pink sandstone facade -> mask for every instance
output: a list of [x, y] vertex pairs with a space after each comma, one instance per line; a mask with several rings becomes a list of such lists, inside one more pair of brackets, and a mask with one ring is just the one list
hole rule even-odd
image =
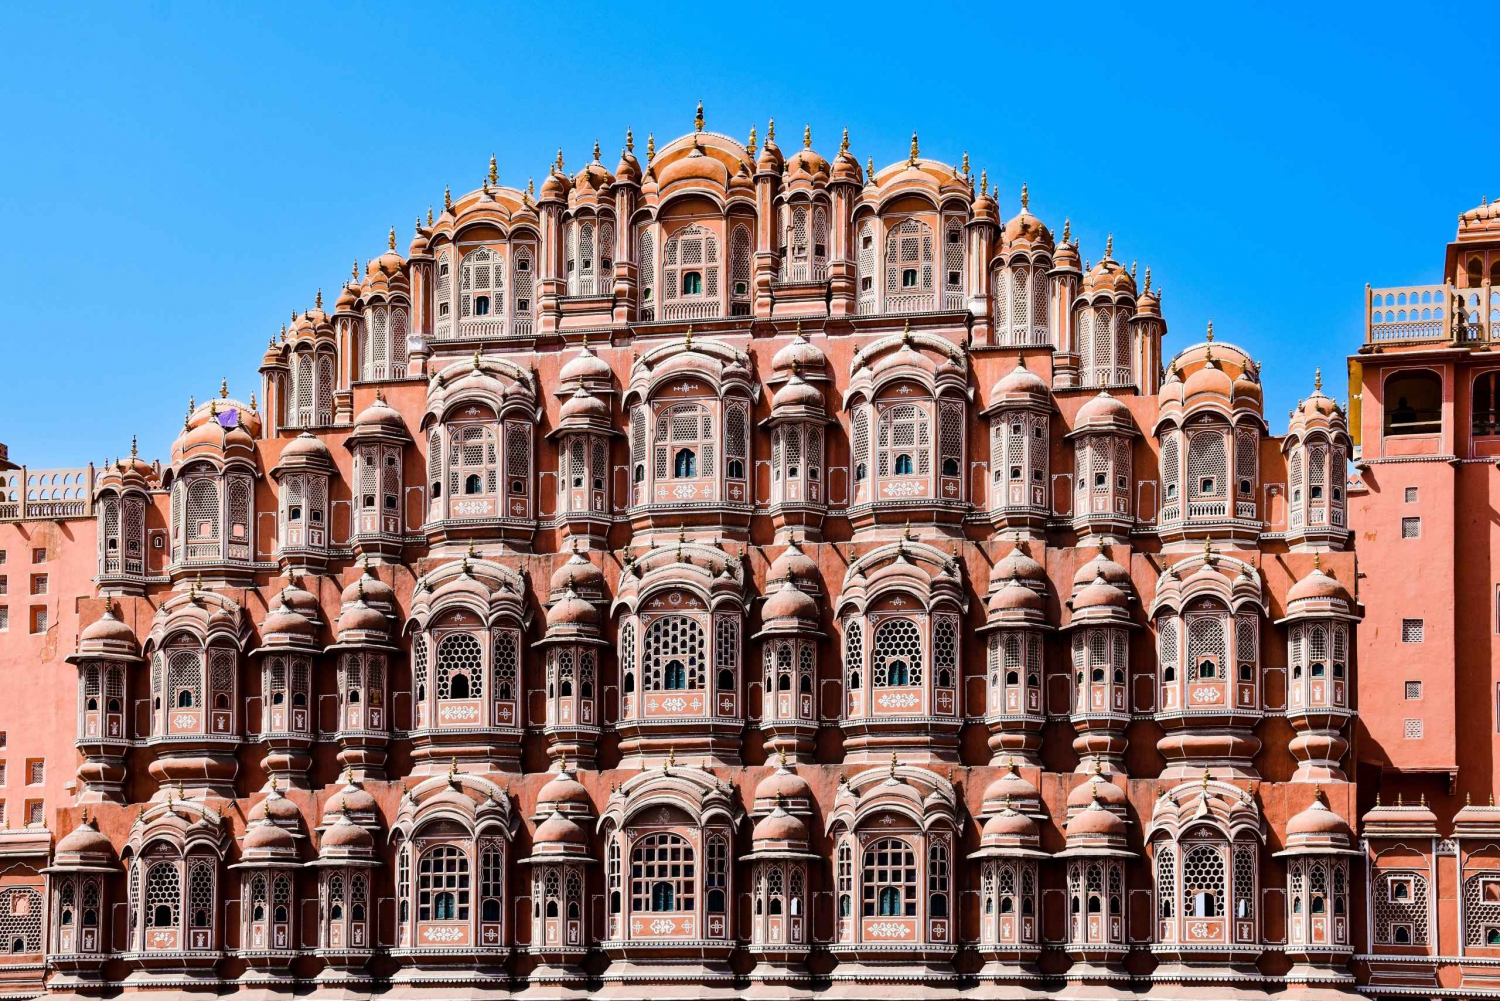
[[[488, 180], [419, 224], [405, 256], [391, 246], [271, 338], [256, 393], [191, 404], [169, 457], [45, 472], [0, 462], [4, 829], [0, 834], [0, 993], [606, 997], [1043, 997], [1485, 994], [1500, 963], [1500, 813], [1452, 797], [1490, 791], [1492, 735], [1490, 583], [1467, 631], [1455, 583], [1485, 546], [1469, 539], [1492, 459], [1459, 419], [1488, 340], [1448, 326], [1419, 344], [1377, 342], [1359, 356], [1367, 395], [1381, 366], [1439, 373], [1439, 418], [1412, 393], [1402, 411], [1423, 433], [1384, 440], [1375, 396], [1355, 415], [1315, 389], [1273, 435], [1255, 360], [1214, 334], [1165, 358], [1161, 288], [1105, 247], [1097, 262], [1020, 201], [1005, 218], [983, 174], [911, 155], [885, 167], [815, 152], [806, 130], [791, 152], [706, 131], [701, 110], [692, 134], [566, 174], [560, 155], [535, 191]], [[1397, 498], [1409, 478], [1425, 514], [1421, 571], [1395, 561]], [[1396, 675], [1423, 682], [1424, 737], [1404, 740]], [[1391, 621], [1420, 614], [1429, 650], [1397, 646]]]

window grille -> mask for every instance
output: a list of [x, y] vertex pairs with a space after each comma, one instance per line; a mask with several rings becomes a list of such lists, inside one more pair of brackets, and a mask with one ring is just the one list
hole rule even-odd
[[468, 858], [461, 849], [451, 845], [438, 845], [422, 855], [418, 868], [418, 921], [447, 920], [468, 921], [470, 909], [470, 882]]
[[1176, 618], [1163, 618], [1158, 624], [1158, 657], [1162, 681], [1175, 680], [1179, 654], [1177, 622]]
[[492, 839], [485, 839], [480, 860], [480, 894], [486, 905], [492, 900], [498, 902], [504, 900], [504, 857], [498, 842]]
[[1424, 731], [1423, 720], [1418, 718], [1408, 718], [1403, 720], [1403, 738], [1410, 740], [1418, 740], [1423, 739]]
[[391, 311], [391, 320], [389, 376], [393, 378], [401, 378], [405, 376], [407, 361], [408, 316], [406, 310], [397, 307]]
[[852, 691], [861, 688], [861, 673], [863, 658], [862, 627], [858, 620], [848, 620], [844, 626], [844, 661], [847, 687]]
[[862, 912], [864, 917], [914, 917], [917, 913], [917, 876], [916, 857], [912, 848], [906, 841], [896, 838], [884, 838], [876, 841], [865, 850], [863, 858], [862, 887]]
[[1233, 917], [1240, 920], [1250, 920], [1254, 918], [1255, 894], [1255, 849], [1251, 845], [1240, 844], [1233, 846], [1233, 883], [1234, 905]]
[[167, 697], [171, 707], [185, 708], [202, 706], [202, 681], [200, 656], [197, 652], [189, 650], [181, 650], [170, 653], [167, 665]]
[[[1225, 678], [1225, 625], [1222, 619], [1216, 616], [1200, 616], [1189, 621], [1188, 630], [1189, 664], [1195, 678]], [[1212, 670], [1212, 675], [1204, 674], [1205, 670]], [[1210, 666], [1205, 669], [1205, 662]]]
[[945, 227], [944, 260], [945, 278], [945, 289], [949, 292], [962, 293], [964, 288], [965, 246], [960, 221], [956, 218], [950, 218]]
[[856, 481], [863, 479], [860, 471], [869, 462], [869, 416], [868, 409], [862, 405], [855, 410], [852, 423], [853, 461], [856, 467], [854, 477]]
[[531, 424], [509, 420], [506, 424], [506, 476], [511, 485], [510, 490], [511, 494], [529, 494], [531, 443]]
[[934, 623], [934, 667], [938, 684], [948, 687], [956, 683], [958, 663], [958, 630], [956, 621], [947, 617], [940, 617]]
[[[638, 242], [639, 250], [639, 272], [642, 290], [643, 314], [651, 305], [656, 282], [654, 246], [654, 236], [647, 225], [639, 230]], [[643, 315], [643, 320], [652, 318]]]
[[495, 682], [494, 697], [501, 700], [510, 700], [516, 697], [519, 663], [519, 645], [518, 634], [513, 630], [503, 629], [493, 632], [493, 666]]
[[1401, 642], [1406, 643], [1422, 643], [1424, 639], [1424, 619], [1402, 619]]
[[1420, 517], [1403, 517], [1401, 520], [1401, 538], [1406, 539], [1415, 539], [1420, 538], [1421, 533], [1420, 531], [1421, 521]]
[[638, 841], [631, 852], [631, 909], [636, 912], [693, 912], [695, 904], [695, 853], [691, 845], [679, 835], [663, 832], [648, 835]]
[[1167, 500], [1176, 499], [1178, 492], [1179, 462], [1179, 447], [1177, 431], [1173, 430], [1165, 433], [1162, 440], [1161, 465]]
[[428, 671], [428, 651], [426, 638], [419, 634], [413, 637], [412, 654], [414, 697], [418, 702], [425, 701]]
[[1176, 868], [1175, 859], [1175, 848], [1169, 843], [1161, 843], [1157, 849], [1156, 862], [1156, 886], [1159, 918], [1170, 919], [1174, 917]]
[[145, 909], [145, 927], [174, 928], [178, 926], [180, 913], [179, 874], [176, 862], [162, 861], [151, 865], [146, 876]]
[[1217, 431], [1207, 431], [1191, 435], [1188, 445], [1188, 485], [1190, 499], [1216, 499], [1224, 496], [1225, 458], [1225, 443], [1223, 434]]
[[940, 444], [942, 459], [943, 475], [961, 475], [962, 469], [964, 425], [963, 406], [955, 404], [943, 404], [940, 411], [940, 418], [942, 425], [940, 431]]
[[10, 953], [29, 954], [42, 952], [42, 934], [41, 921], [43, 912], [41, 895], [33, 889], [22, 887], [8, 889], [0, 894], [0, 948]]
[[1184, 854], [1182, 870], [1183, 889], [1182, 904], [1184, 917], [1207, 917], [1224, 916], [1225, 881], [1226, 877], [1223, 853], [1218, 846], [1201, 844], [1188, 847]]
[[1258, 443], [1257, 437], [1253, 432], [1241, 431], [1236, 434], [1235, 471], [1239, 497], [1252, 497], [1257, 473], [1256, 466]]
[[205, 476], [190, 480], [187, 486], [187, 518], [190, 539], [205, 540], [215, 540], [219, 539], [218, 484], [213, 478]]
[[1418, 487], [1406, 487], [1404, 491], [1404, 497], [1405, 503], [1418, 503]]
[[881, 415], [878, 432], [879, 444], [879, 472], [882, 477], [897, 475], [931, 475], [931, 434], [929, 414], [924, 408], [908, 404], [902, 404], [888, 409]]
[[873, 633], [872, 650], [872, 684], [876, 687], [893, 687], [920, 686], [922, 682], [922, 650], [921, 635], [917, 625], [911, 619], [899, 618], [886, 620], [878, 625]]
[[871, 223], [867, 221], [860, 226], [856, 240], [857, 285], [858, 311], [862, 314], [875, 312], [877, 284], [875, 239]]
[[210, 670], [209, 677], [210, 689], [213, 694], [215, 708], [227, 709], [233, 706], [235, 699], [235, 654], [231, 650], [215, 649], [210, 651]]
[[928, 858], [928, 898], [930, 914], [934, 917], [948, 917], [948, 901], [950, 874], [948, 845], [944, 840], [936, 839], [929, 845]]
[[1375, 944], [1428, 945], [1428, 888], [1426, 878], [1419, 873], [1409, 872], [1379, 873], [1374, 880]]
[[676, 688], [698, 690], [703, 687], [703, 673], [705, 666], [705, 638], [701, 626], [694, 620], [685, 616], [673, 615], [656, 619], [647, 627], [642, 643], [644, 689], [654, 691]]
[[477, 699], [482, 697], [482, 656], [480, 641], [470, 633], [452, 633], [439, 640], [436, 651], [436, 676], [437, 698]]
[[1418, 700], [1422, 698], [1422, 683], [1419, 679], [1418, 681], [1406, 681], [1404, 684], [1404, 698], [1408, 700]]
[[213, 864], [205, 861], [194, 861], [190, 868], [188, 894], [189, 915], [191, 926], [199, 928], [211, 928], [213, 921], [216, 872]]
[[1237, 663], [1241, 665], [1251, 665], [1252, 671], [1258, 663], [1258, 623], [1253, 615], [1241, 615], [1236, 617], [1235, 653]]

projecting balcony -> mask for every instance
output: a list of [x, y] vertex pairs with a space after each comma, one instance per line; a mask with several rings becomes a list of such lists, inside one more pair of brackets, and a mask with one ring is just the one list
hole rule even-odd
[[[1490, 341], [1500, 326], [1500, 292], [1487, 284], [1475, 288], [1459, 289], [1447, 284], [1392, 287], [1375, 289], [1367, 286], [1366, 345], [1398, 346], [1407, 344], [1456, 343], [1464, 344]], [[1461, 298], [1463, 314], [1455, 316], [1455, 310]]]

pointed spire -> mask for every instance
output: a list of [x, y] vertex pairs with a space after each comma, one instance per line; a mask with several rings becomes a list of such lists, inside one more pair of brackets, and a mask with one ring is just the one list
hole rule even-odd
[[627, 127], [626, 139], [625, 140], [626, 152], [633, 154], [634, 148], [633, 131], [631, 128]]
[[704, 130], [705, 124], [703, 104], [700, 98], [697, 104], [694, 120], [695, 133], [700, 133]]
[[758, 136], [756, 127], [751, 126], [747, 148], [750, 157], [753, 161], [756, 156], [758, 145]]
[[647, 154], [647, 163], [649, 167], [654, 160], [655, 152], [654, 133], [648, 133]]
[[964, 150], [962, 155], [961, 168], [961, 173], [964, 177], [968, 177], [971, 171], [968, 151]]
[[427, 209], [426, 224], [427, 228], [431, 229], [434, 224], [433, 210], [430, 204]]
[[811, 149], [811, 141], [810, 124], [805, 124], [804, 128], [803, 143], [804, 149]]
[[914, 129], [911, 139], [908, 164], [914, 166], [917, 162], [920, 155], [918, 134]]
[[768, 119], [768, 123], [767, 144], [774, 144], [775, 140], [775, 130], [774, 117]]
[[[1023, 182], [1021, 190], [1020, 200], [1023, 211], [1028, 209], [1029, 203], [1029, 192], [1027, 184]], [[1067, 239], [1068, 222], [1065, 219], [1065, 234], [1064, 239]]]
[[392, 251], [396, 250], [396, 232], [393, 225], [390, 229], [388, 237], [388, 249]]
[[221, 399], [227, 399], [228, 395], [227, 384], [227, 379], [221, 379], [220, 396]]
[[849, 132], [847, 127], [843, 127], [842, 136], [840, 146], [840, 153], [848, 153], [850, 144], [849, 141]]
[[1213, 321], [1210, 319], [1207, 324], [1205, 339], [1208, 343], [1212, 343], [1214, 338]]
[[445, 185], [444, 200], [445, 211], [450, 212], [452, 211], [453, 207], [451, 196], [451, 191], [449, 187]]
[[134, 458], [138, 457], [137, 440], [137, 436], [133, 434], [131, 444], [131, 457]]
[[987, 168], [981, 170], [981, 176], [979, 189], [981, 194], [987, 194], [988, 190]]
[[1321, 392], [1322, 387], [1321, 366], [1315, 368], [1315, 390]]
[[1113, 236], [1110, 232], [1107, 237], [1106, 250], [1105, 248], [1104, 259], [1112, 259], [1113, 240]]
[[600, 145], [597, 139], [595, 139], [593, 147], [593, 162], [597, 163], [600, 162]]
[[498, 186], [498, 178], [497, 161], [496, 156], [492, 153], [489, 162], [487, 178], [488, 185], [493, 186]]

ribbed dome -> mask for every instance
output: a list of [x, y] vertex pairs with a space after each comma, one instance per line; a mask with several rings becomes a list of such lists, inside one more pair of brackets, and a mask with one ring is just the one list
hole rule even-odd
[[766, 601], [762, 609], [762, 619], [767, 622], [774, 620], [795, 619], [810, 622], [817, 622], [820, 617], [818, 605], [811, 595], [800, 589], [789, 577]]
[[57, 844], [54, 850], [56, 855], [86, 855], [113, 856], [113, 847], [110, 839], [88, 822], [81, 822], [77, 827], [62, 838]]
[[758, 821], [753, 828], [752, 841], [757, 844], [770, 842], [806, 844], [808, 840], [808, 830], [806, 825], [801, 819], [788, 813], [778, 805], [772, 812]]
[[1311, 805], [1295, 815], [1287, 822], [1286, 835], [1288, 839], [1297, 836], [1306, 836], [1339, 838], [1352, 840], [1352, 833], [1348, 824], [1324, 803], [1321, 796], [1317, 796]]
[[295, 853], [296, 849], [295, 841], [289, 831], [267, 820], [263, 820], [250, 826], [241, 840], [242, 849], [247, 853], [253, 852], [270, 854]]
[[577, 823], [561, 812], [554, 812], [538, 826], [533, 839], [534, 846], [552, 845], [583, 846], [586, 842], [586, 835]]
[[284, 447], [280, 455], [279, 464], [284, 465], [299, 463], [321, 465], [331, 465], [332, 459], [327, 446], [320, 440], [305, 430]]
[[609, 405], [580, 386], [560, 409], [560, 420], [564, 422], [584, 421], [603, 422], [610, 422], [611, 416]]
[[544, 807], [556, 807], [569, 806], [578, 807], [591, 812], [593, 808], [593, 802], [586, 789], [566, 767], [551, 778], [540, 790], [537, 797], [537, 807], [539, 811]]
[[341, 634], [349, 632], [358, 632], [375, 633], [388, 631], [389, 621], [384, 613], [368, 604], [362, 599], [357, 599], [345, 607], [341, 613], [337, 625], [337, 631]]
[[1091, 583], [1076, 593], [1071, 602], [1071, 607], [1075, 613], [1087, 609], [1103, 607], [1128, 608], [1128, 597], [1124, 591], [1114, 585], [1108, 583], [1101, 574]]
[[990, 612], [997, 614], [1013, 611], [1039, 611], [1045, 609], [1045, 601], [1039, 593], [1013, 579], [994, 592], [988, 599], [987, 607]]
[[1007, 771], [988, 785], [982, 795], [986, 810], [991, 809], [996, 805], [1008, 802], [1029, 803], [1035, 800], [1039, 794], [1037, 788], [1020, 774], [1013, 761], [1008, 763]]
[[115, 617], [112, 608], [107, 606], [102, 616], [84, 628], [79, 637], [80, 647], [91, 646], [103, 647], [119, 645], [133, 650], [138, 648], [138, 641], [133, 631], [127, 624]]
[[301, 821], [301, 812], [295, 803], [283, 796], [277, 789], [273, 788], [268, 795], [251, 809], [247, 819], [252, 823], [261, 820], [268, 820], [282, 826], [292, 826], [299, 825]]
[[1126, 834], [1126, 823], [1115, 814], [1106, 809], [1097, 801], [1092, 801], [1087, 808], [1073, 815], [1066, 824], [1066, 835], [1069, 839], [1081, 836], [1123, 838]]
[[568, 626], [575, 627], [597, 627], [599, 623], [599, 613], [597, 608], [589, 602], [584, 600], [570, 587], [565, 592], [562, 598], [549, 608], [546, 619], [548, 628]]
[[1348, 592], [1338, 580], [1325, 572], [1318, 565], [1309, 574], [1298, 581], [1287, 591], [1287, 603], [1303, 600], [1331, 599], [1348, 603], [1352, 600]]
[[376, 810], [376, 802], [372, 794], [350, 781], [333, 794], [326, 803], [324, 809], [324, 816], [338, 816], [346, 813], [354, 815], [364, 815], [372, 813]]
[[366, 567], [363, 573], [345, 587], [341, 593], [341, 603], [348, 604], [361, 599], [372, 606], [395, 608], [395, 591]]
[[754, 802], [765, 803], [810, 801], [813, 797], [812, 791], [807, 781], [798, 774], [782, 765], [759, 782], [754, 790]]
[[1038, 837], [1037, 825], [1031, 818], [1011, 808], [1007, 808], [985, 820], [982, 830], [981, 843], [988, 845], [1035, 841]]
[[995, 564], [991, 571], [989, 579], [992, 586], [1012, 580], [1017, 580], [1045, 586], [1047, 579], [1045, 569], [1018, 546]]
[[1000, 402], [1007, 399], [1038, 397], [1045, 399], [1051, 396], [1048, 387], [1043, 379], [1026, 367], [1024, 357], [1020, 357], [1012, 370], [996, 382], [991, 391], [991, 403]]
[[1005, 223], [1001, 245], [1006, 248], [1027, 246], [1044, 248], [1050, 250], [1053, 246], [1053, 238], [1048, 228], [1023, 205], [1021, 211]]
[[1101, 552], [1091, 560], [1081, 566], [1074, 574], [1073, 583], [1075, 587], [1091, 583], [1097, 578], [1102, 577], [1105, 581], [1118, 587], [1125, 588], [1130, 586], [1130, 576], [1126, 568], [1110, 559]]
[[691, 152], [674, 160], [663, 167], [658, 167], [658, 185], [664, 191], [676, 184], [703, 184], [726, 189], [730, 177], [728, 169], [719, 159], [695, 147]]
[[560, 592], [571, 588], [582, 593], [602, 592], [604, 587], [604, 576], [601, 570], [580, 553], [576, 552], [555, 570], [550, 579], [550, 589], [554, 592]]
[[1130, 410], [1124, 402], [1101, 390], [1098, 394], [1085, 403], [1080, 409], [1075, 420], [1075, 426], [1080, 429], [1095, 425], [1129, 424], [1131, 420]]
[[1067, 807], [1070, 813], [1075, 810], [1085, 808], [1097, 800], [1108, 807], [1123, 809], [1126, 802], [1125, 791], [1096, 772], [1084, 782], [1074, 787], [1070, 792], [1067, 799]]
[[388, 404], [381, 396], [377, 395], [376, 399], [355, 418], [354, 425], [356, 429], [364, 429], [388, 431], [400, 436], [408, 436], [402, 417], [399, 412]]
[[610, 381], [613, 372], [608, 364], [586, 345], [580, 348], [578, 354], [564, 364], [559, 371], [558, 377], [561, 383], [566, 384], [577, 382], [589, 383], [599, 381]]
[[375, 845], [373, 836], [369, 830], [353, 822], [347, 813], [340, 813], [335, 822], [323, 831], [320, 844], [320, 851], [325, 852], [336, 850], [343, 852], [354, 852], [373, 851]]

